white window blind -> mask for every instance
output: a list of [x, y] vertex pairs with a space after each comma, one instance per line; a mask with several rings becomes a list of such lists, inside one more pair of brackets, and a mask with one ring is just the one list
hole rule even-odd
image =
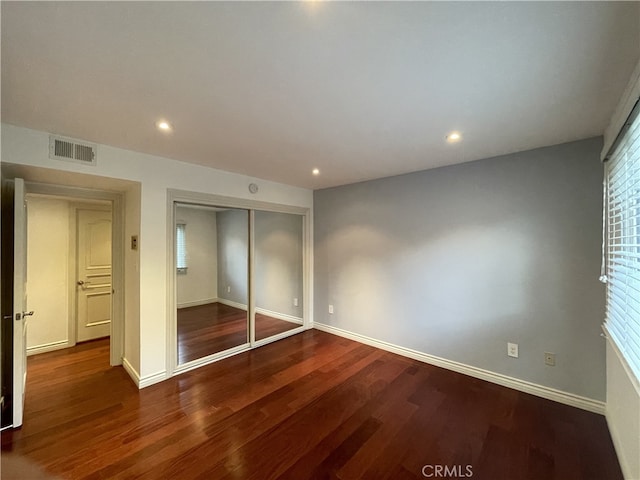
[[606, 328], [636, 377], [640, 380], [640, 116], [637, 116], [621, 139], [606, 165], [605, 187], [606, 191], [607, 244], [606, 249]]
[[186, 224], [176, 224], [176, 266], [178, 273], [185, 273], [187, 268], [186, 238]]

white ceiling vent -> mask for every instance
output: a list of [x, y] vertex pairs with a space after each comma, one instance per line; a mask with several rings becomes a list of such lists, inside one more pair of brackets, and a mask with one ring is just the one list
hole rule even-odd
[[59, 160], [70, 161], [87, 165], [96, 165], [97, 155], [97, 149], [96, 145], [54, 135], [50, 135], [49, 152], [49, 158]]

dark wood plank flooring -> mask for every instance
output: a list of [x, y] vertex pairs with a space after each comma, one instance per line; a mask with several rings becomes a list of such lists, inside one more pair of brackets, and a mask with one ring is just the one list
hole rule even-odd
[[311, 330], [192, 371], [139, 391], [121, 367], [108, 367], [108, 342], [100, 341], [29, 358], [25, 421], [22, 429], [2, 433], [2, 478], [37, 478], [37, 467], [61, 478], [88, 479], [257, 479], [288, 478], [392, 479], [425, 478], [421, 472], [432, 473], [438, 465], [463, 473], [473, 472], [473, 479], [581, 479], [614, 480], [622, 478], [604, 417], [464, 376], [318, 331]]
[[[248, 331], [247, 312], [243, 310], [216, 302], [209, 304], [178, 309], [177, 313], [178, 337], [178, 363], [181, 364], [238, 346], [248, 342]], [[255, 318], [256, 326], [256, 339], [260, 340], [298, 327], [301, 325], [260, 314], [256, 314]]]

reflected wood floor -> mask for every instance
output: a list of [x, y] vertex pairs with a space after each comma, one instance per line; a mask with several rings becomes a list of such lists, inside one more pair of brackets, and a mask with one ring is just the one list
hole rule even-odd
[[564, 479], [622, 479], [604, 417], [421, 363], [319, 331], [311, 330], [178, 376], [138, 392], [121, 367], [108, 368], [108, 342], [97, 341], [70, 349], [29, 357], [25, 424], [22, 429], [2, 434], [3, 478], [9, 478], [16, 461], [31, 462], [62, 478], [89, 479], [266, 479], [281, 478], [398, 479], [423, 478], [421, 471], [425, 465], [471, 468], [473, 479]]
[[[238, 346], [248, 342], [248, 331], [247, 312], [243, 310], [217, 302], [198, 306], [177, 309], [178, 341], [178, 363], [181, 364]], [[298, 327], [301, 325], [257, 313], [255, 317], [256, 327], [256, 339], [260, 340]]]

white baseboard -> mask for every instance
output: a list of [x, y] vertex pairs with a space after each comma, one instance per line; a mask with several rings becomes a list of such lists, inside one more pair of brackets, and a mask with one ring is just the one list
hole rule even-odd
[[[280, 313], [262, 308], [256, 307], [255, 312], [286, 321], [288, 321], [299, 325], [303, 325], [303, 319], [301, 318], [286, 314]], [[246, 311], [247, 311], [247, 305], [243, 304], [230, 300], [222, 298], [215, 299], [219, 303]]]
[[129, 375], [138, 388], [141, 389], [162, 381], [168, 378], [166, 375], [166, 371], [161, 371], [154, 374], [148, 375], [141, 377], [134, 367], [130, 363], [126, 358], [122, 358], [122, 365], [125, 370]]
[[564, 404], [592, 412], [604, 415], [605, 409], [604, 402], [577, 395], [490, 371], [446, 359], [365, 336], [328, 325], [315, 322], [314, 328], [394, 353], [423, 362], [483, 380]]
[[187, 302], [179, 303], [178, 302], [177, 307], [178, 309], [191, 307], [204, 305], [218, 302], [218, 298], [209, 298], [211, 299], [206, 299]]
[[129, 375], [138, 388], [139, 388], [140, 380], [139, 374], [126, 358], [122, 358], [122, 365], [125, 370]]
[[230, 300], [222, 298], [218, 298], [217, 301], [219, 303], [246, 311], [247, 309], [247, 305], [243, 304]]
[[44, 353], [62, 349], [71, 347], [74, 344], [66, 340], [64, 340], [35, 346], [27, 348], [27, 356], [29, 356]]
[[168, 379], [168, 377], [165, 370], [141, 377], [138, 385], [140, 390], [141, 389], [145, 388]]
[[274, 318], [286, 321], [300, 325], [303, 325], [303, 319], [298, 317], [269, 310], [262, 308], [256, 307], [255, 312]]

